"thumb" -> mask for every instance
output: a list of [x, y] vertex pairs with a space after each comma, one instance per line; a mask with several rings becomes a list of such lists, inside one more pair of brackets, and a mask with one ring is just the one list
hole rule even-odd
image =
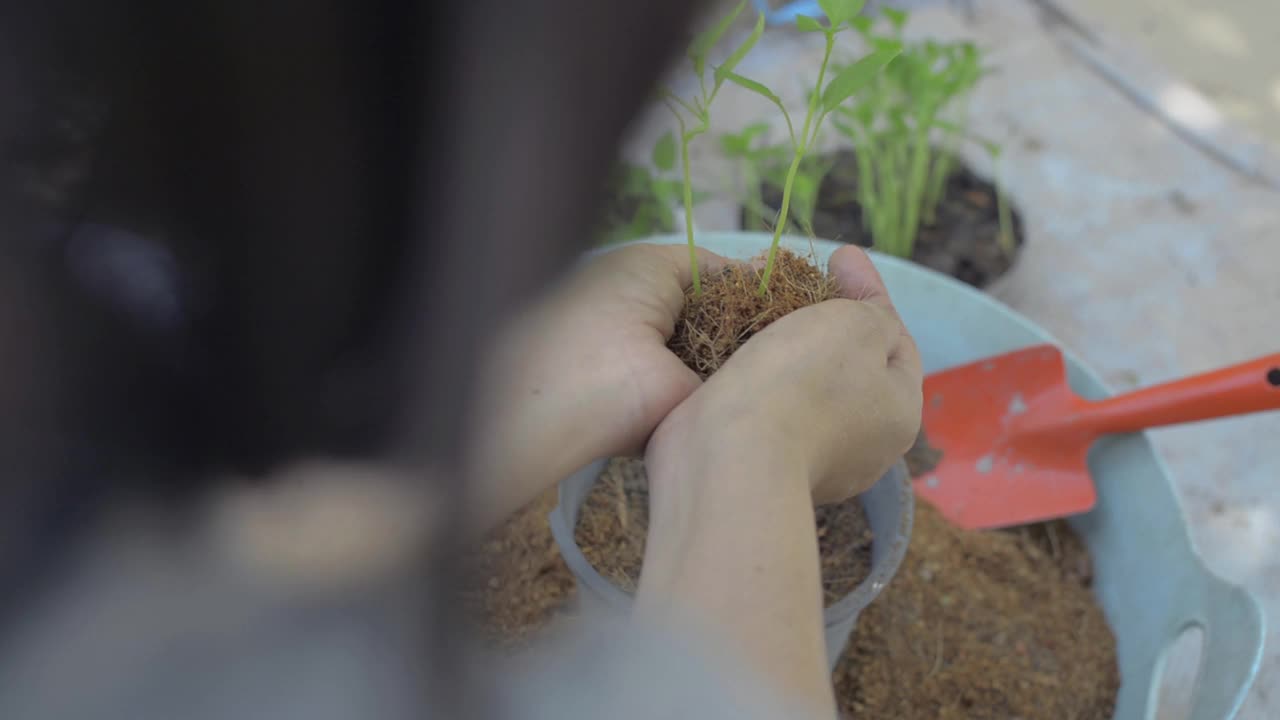
[[840, 296], [849, 299], [879, 305], [891, 310], [893, 306], [883, 280], [867, 252], [858, 246], [848, 245], [837, 249], [830, 258], [828, 267], [830, 275], [836, 280]]

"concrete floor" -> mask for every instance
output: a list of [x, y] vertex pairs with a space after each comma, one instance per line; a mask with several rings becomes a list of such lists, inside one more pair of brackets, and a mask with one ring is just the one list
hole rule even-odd
[[1062, 0], [1063, 4], [1088, 22], [1130, 43], [1156, 59], [1174, 75], [1186, 81], [1205, 94], [1223, 113], [1265, 139], [1274, 148], [1280, 148], [1280, 38], [1280, 4], [1273, 0]]
[[[1276, 153], [1267, 149], [1280, 138], [1280, 46], [1263, 42], [1280, 26], [1280, 3], [1265, 0], [1056, 0], [1069, 16], [1083, 21], [1083, 34], [1035, 0], [975, 0], [968, 15], [939, 4], [917, 11], [910, 26], [913, 35], [974, 39], [997, 70], [981, 86], [972, 101], [974, 131], [1004, 143], [1003, 177], [1027, 222], [1028, 246], [1015, 270], [992, 293], [1050, 330], [1121, 391], [1280, 351], [1280, 192], [1258, 178], [1280, 178]], [[1229, 581], [1247, 586], [1263, 602], [1271, 627], [1261, 672], [1240, 718], [1280, 718], [1280, 488], [1280, 414], [1273, 413], [1151, 432], [1176, 486], [1195, 542], [1209, 567]], [[803, 96], [801, 70], [816, 38], [783, 31], [767, 34], [740, 72], [764, 79], [791, 104]], [[1183, 717], [1197, 660], [1194, 644], [1174, 654], [1165, 675], [1159, 719]], [[712, 133], [735, 130], [772, 114], [767, 104], [730, 94], [717, 101]], [[735, 177], [709, 142], [693, 151], [700, 186], [722, 191]], [[697, 224], [710, 229], [735, 228], [734, 202], [712, 202], [698, 208]], [[641, 158], [670, 121], [660, 111], [638, 130], [633, 151]], [[984, 155], [977, 151], [968, 159], [980, 170], [992, 171]]]

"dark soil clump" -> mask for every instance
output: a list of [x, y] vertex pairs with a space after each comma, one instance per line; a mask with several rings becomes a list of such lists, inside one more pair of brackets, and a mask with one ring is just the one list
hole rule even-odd
[[[610, 462], [585, 500], [575, 532], [575, 539], [592, 565], [601, 575], [628, 592], [635, 592], [641, 572], [648, 522], [648, 488], [642, 460], [635, 458], [616, 458]], [[852, 498], [841, 503], [816, 508], [815, 513], [825, 604], [831, 605], [853, 591], [870, 573], [873, 536], [859, 500]]]
[[[1013, 251], [1009, 252], [1001, 243], [996, 189], [994, 185], [978, 177], [960, 163], [947, 180], [933, 222], [921, 222], [911, 260], [976, 287], [985, 287], [1011, 269], [1023, 240], [1023, 222], [1017, 211], [1011, 209], [1013, 241]], [[813, 232], [817, 237], [868, 247], [873, 247], [873, 238], [864, 226], [861, 206], [857, 203], [858, 173], [854, 151], [842, 150], [822, 157], [820, 161], [830, 168], [821, 182], [813, 219]], [[777, 209], [781, 203], [781, 189], [766, 184], [761, 190], [761, 199], [767, 207]], [[748, 222], [744, 211], [744, 228]]]

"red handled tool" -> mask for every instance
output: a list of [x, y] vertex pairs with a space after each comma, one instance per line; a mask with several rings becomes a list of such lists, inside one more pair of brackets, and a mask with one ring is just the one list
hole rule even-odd
[[932, 374], [925, 379], [923, 425], [930, 445], [943, 452], [937, 468], [915, 479], [916, 493], [940, 509], [951, 521], [965, 528], [992, 528], [1040, 521], [1089, 511], [1097, 497], [1086, 462], [1091, 443], [1102, 434], [1135, 432], [1154, 427], [1280, 409], [1280, 353], [1229, 367], [1097, 401], [1084, 400], [1070, 389], [1061, 352], [1054, 346], [1044, 344]]

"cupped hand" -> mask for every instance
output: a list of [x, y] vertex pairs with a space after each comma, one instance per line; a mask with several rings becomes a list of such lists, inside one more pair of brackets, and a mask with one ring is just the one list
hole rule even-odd
[[[502, 333], [485, 378], [472, 458], [483, 499], [498, 517], [595, 459], [639, 451], [664, 417], [702, 384], [698, 376], [666, 348], [692, 279], [688, 247], [644, 244], [623, 247], [591, 259], [575, 270], [550, 297], [518, 318]], [[699, 269], [705, 274], [717, 271], [727, 260], [710, 252], [698, 250]]]
[[922, 406], [922, 369], [917, 349], [896, 311], [881, 278], [865, 252], [851, 245], [834, 252], [828, 269], [838, 282], [841, 297], [792, 312], [755, 335], [662, 423], [647, 452], [651, 463], [668, 466], [693, 453], [757, 457], [770, 464], [785, 463], [807, 477], [816, 504], [839, 501], [870, 488], [911, 446], [920, 427]]

